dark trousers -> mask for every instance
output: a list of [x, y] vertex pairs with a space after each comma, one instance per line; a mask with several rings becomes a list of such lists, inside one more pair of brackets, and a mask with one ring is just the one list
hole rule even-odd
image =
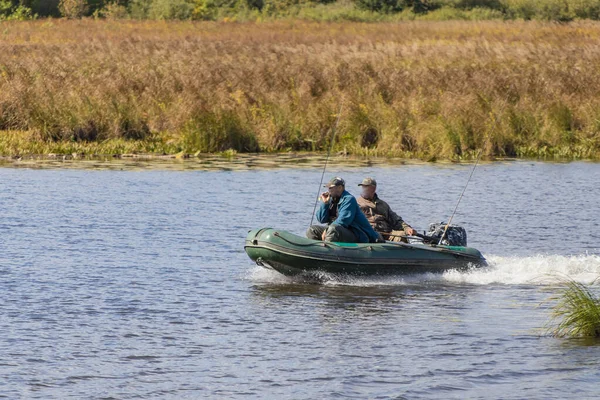
[[306, 234], [307, 238], [315, 240], [322, 240], [322, 236], [323, 232], [326, 232], [325, 237], [325, 241], [332, 242], [338, 242], [357, 243], [358, 241], [357, 237], [355, 236], [353, 232], [343, 226], [337, 225], [322, 226], [318, 225], [311, 225], [308, 229]]

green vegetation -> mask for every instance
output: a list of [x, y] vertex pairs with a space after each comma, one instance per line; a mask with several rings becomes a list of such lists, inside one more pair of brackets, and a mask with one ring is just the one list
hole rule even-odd
[[[487, 157], [520, 157], [582, 159], [600, 159], [600, 74], [600, 24], [588, 21], [559, 24], [548, 22], [458, 21], [438, 22], [420, 21], [368, 24], [291, 20], [263, 22], [200, 22], [71, 19], [0, 22], [0, 144], [0, 155], [8, 156], [44, 153], [98, 152], [101, 144], [127, 147], [122, 151], [183, 153], [234, 151], [241, 152], [326, 151], [331, 128], [343, 103], [334, 151], [347, 154], [457, 160], [474, 158], [481, 148]], [[105, 148], [110, 155], [117, 149]]]
[[561, 337], [600, 337], [600, 300], [591, 293], [589, 288], [582, 284], [571, 280], [569, 280], [559, 296], [551, 300], [557, 301], [553, 311], [553, 321], [557, 321], [556, 327], [551, 328], [551, 332], [554, 336]]
[[600, 16], [600, 0], [0, 0], [0, 19], [16, 19], [21, 20], [39, 17], [60, 17], [73, 18], [90, 17], [116, 19], [191, 20], [221, 20], [225, 18], [239, 20], [254, 20], [258, 18], [283, 18], [292, 17], [323, 21], [340, 20], [360, 21], [403, 20], [425, 19], [430, 20], [446, 20], [459, 19], [476, 20], [499, 19], [533, 19], [551, 21], [569, 21], [577, 19], [589, 19], [598, 20]]
[[151, 154], [160, 155], [177, 153], [178, 147], [169, 144], [169, 139], [162, 137], [153, 137], [143, 140], [108, 139], [101, 141], [64, 141], [40, 140], [33, 132], [11, 131], [0, 131], [0, 155], [13, 157], [44, 156], [50, 156], [67, 155], [75, 157], [113, 156], [118, 156], [126, 154]]
[[31, 19], [35, 17], [32, 13], [31, 8], [23, 5], [17, 2], [13, 2], [12, 0], [0, 0], [0, 21], [5, 20], [27, 20]]

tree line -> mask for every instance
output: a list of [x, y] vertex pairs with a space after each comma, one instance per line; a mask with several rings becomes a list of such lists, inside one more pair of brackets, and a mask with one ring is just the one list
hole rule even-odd
[[[237, 15], [275, 17], [287, 17], [294, 16], [294, 10], [319, 6], [323, 7], [321, 12], [325, 14], [332, 10], [342, 7], [354, 9], [366, 13], [360, 14], [343, 13], [341, 19], [377, 20], [373, 15], [400, 15], [405, 19], [418, 19], [429, 15], [428, 19], [532, 19], [556, 21], [569, 21], [577, 19], [600, 20], [600, 0], [0, 0], [0, 20], [21, 20], [52, 17], [78, 18], [87, 17], [118, 19], [187, 20], [216, 20]], [[369, 13], [374, 14], [369, 18]]]

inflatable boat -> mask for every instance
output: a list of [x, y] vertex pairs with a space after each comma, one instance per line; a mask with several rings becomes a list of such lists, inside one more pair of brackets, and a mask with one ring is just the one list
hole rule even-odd
[[338, 275], [380, 275], [409, 274], [429, 272], [442, 272], [453, 269], [465, 269], [487, 265], [484, 256], [476, 249], [464, 246], [441, 245], [421, 243], [388, 242], [382, 243], [344, 243], [319, 241], [305, 238], [286, 231], [270, 228], [251, 230], [246, 237], [244, 248], [249, 257], [259, 265], [275, 270], [285, 275], [290, 276], [323, 272]]

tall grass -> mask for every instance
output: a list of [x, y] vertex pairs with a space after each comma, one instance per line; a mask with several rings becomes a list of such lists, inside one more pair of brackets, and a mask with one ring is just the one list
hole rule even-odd
[[556, 321], [556, 326], [551, 328], [551, 332], [554, 336], [561, 337], [600, 337], [600, 299], [593, 295], [588, 287], [583, 284], [569, 280], [559, 296], [553, 299], [557, 301], [552, 313], [553, 321]]
[[43, 155], [47, 156], [58, 155], [68, 155], [76, 157], [89, 156], [118, 156], [126, 154], [153, 154], [160, 155], [177, 153], [180, 147], [172, 144], [167, 137], [151, 137], [144, 140], [129, 140], [114, 138], [101, 141], [54, 141], [40, 140], [36, 133], [29, 131], [0, 131], [0, 155], [5, 156], [18, 157]]
[[481, 147], [487, 157], [599, 158], [600, 152], [600, 74], [600, 23], [586, 22], [563, 24], [532, 22], [440, 22], [322, 23], [292, 20], [242, 23], [141, 21], [47, 20], [24, 22], [0, 22], [0, 131], [29, 131], [31, 140], [47, 142], [159, 141], [172, 152], [251, 151], [326, 150], [329, 131], [341, 102], [345, 102], [334, 151], [367, 155], [464, 159], [473, 157]]

